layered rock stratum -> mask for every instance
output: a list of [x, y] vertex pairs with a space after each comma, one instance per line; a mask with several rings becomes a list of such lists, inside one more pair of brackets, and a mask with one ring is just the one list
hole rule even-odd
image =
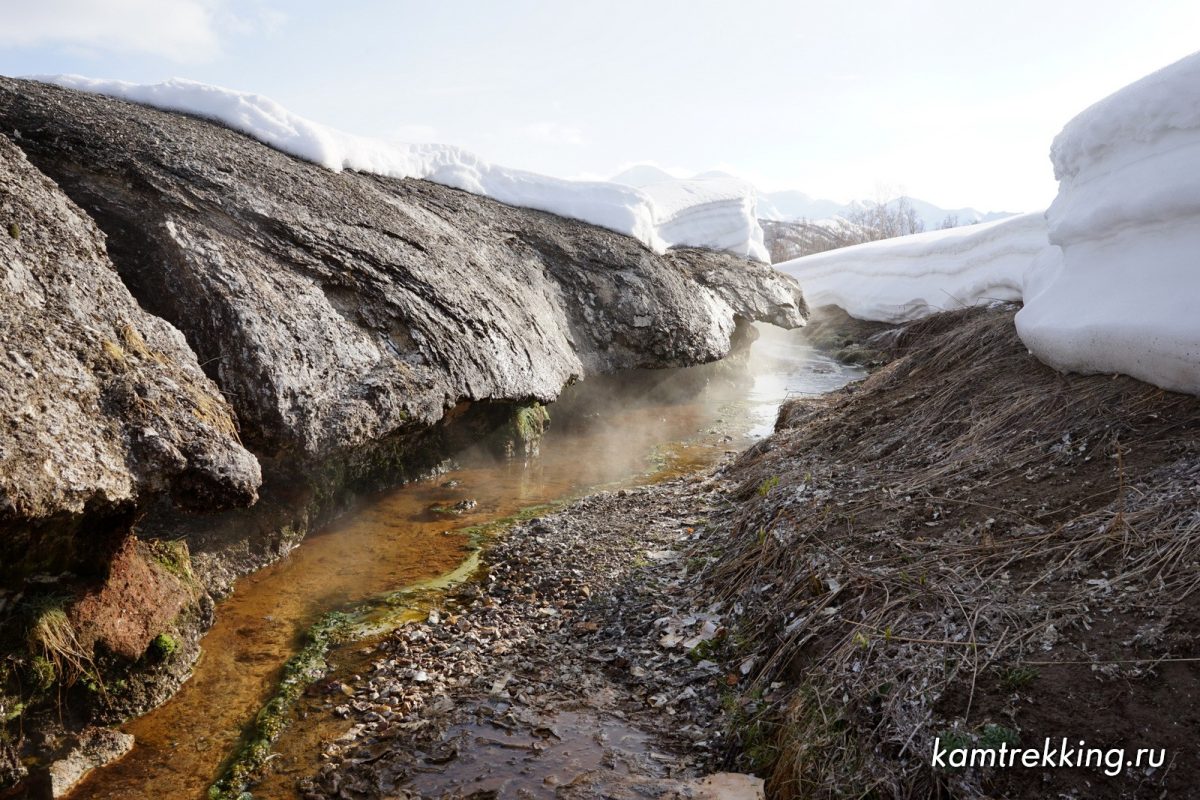
[[90, 212], [108, 233], [111, 256], [133, 292], [148, 309], [179, 326], [236, 409], [248, 440], [260, 456], [314, 459], [380, 439], [412, 425], [430, 425], [460, 402], [552, 400], [567, 382], [591, 374], [635, 368], [681, 366], [715, 360], [728, 353], [738, 320], [760, 320], [791, 328], [803, 323], [804, 303], [795, 284], [763, 265], [706, 251], [681, 250], [658, 256], [633, 239], [554, 215], [510, 206], [424, 181], [330, 172], [207, 121], [32, 82], [0, 80], [0, 126], [16, 131], [29, 158]]

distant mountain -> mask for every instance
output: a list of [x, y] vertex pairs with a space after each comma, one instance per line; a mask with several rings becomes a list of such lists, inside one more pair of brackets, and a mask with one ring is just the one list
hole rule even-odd
[[760, 194], [758, 214], [760, 218], [779, 221], [801, 219], [816, 220], [832, 218], [844, 214], [850, 207], [831, 200], [815, 198], [795, 189], [764, 194]]
[[[791, 190], [761, 194], [759, 202], [759, 217], [766, 220], [787, 221], [802, 219], [813, 221], [829, 219], [849, 214], [858, 206], [864, 205], [864, 201], [840, 204], [830, 200], [813, 198], [799, 191]], [[959, 225], [991, 221], [1013, 216], [1015, 212], [983, 212], [970, 207], [947, 209], [912, 196], [903, 196], [889, 201], [888, 205], [893, 207], [904, 199], [908, 202], [927, 230], [940, 229], [949, 217]]]
[[[782, 221], [806, 220], [811, 221], [827, 220], [846, 215], [865, 202], [861, 201], [844, 204], [829, 199], [815, 198], [795, 189], [759, 194], [758, 216], [763, 220]], [[1013, 216], [1014, 212], [983, 212], [970, 207], [947, 209], [914, 197], [904, 196], [890, 201], [889, 206], [906, 199], [928, 231], [940, 229], [948, 218], [952, 218], [960, 225], [991, 221]], [[610, 179], [614, 182], [639, 187], [678, 179], [655, 165], [639, 164], [628, 168]], [[728, 173], [714, 170], [695, 174], [692, 179], [724, 178], [735, 177]]]
[[674, 176], [655, 166], [647, 164], [638, 164], [624, 170], [611, 178], [611, 182], [622, 184], [639, 188], [656, 183], [677, 180]]
[[940, 229], [948, 217], [955, 219], [958, 225], [973, 224], [983, 222], [988, 222], [1014, 216], [1016, 212], [982, 212], [970, 207], [951, 209], [942, 208], [926, 201], [908, 196], [890, 202], [889, 205], [893, 205], [901, 199], [906, 199], [914, 210], [918, 218], [924, 222], [926, 230]]

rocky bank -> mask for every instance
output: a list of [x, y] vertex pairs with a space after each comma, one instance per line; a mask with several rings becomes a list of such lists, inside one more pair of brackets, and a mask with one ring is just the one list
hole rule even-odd
[[[548, 214], [509, 206], [430, 183], [325, 171], [207, 121], [31, 82], [0, 78], [0, 266], [2, 273], [0, 417], [10, 432], [0, 445], [0, 635], [6, 655], [0, 675], [0, 717], [32, 723], [35, 709], [65, 702], [71, 720], [116, 719], [161, 701], [186, 674], [214, 603], [235, 577], [284, 553], [355, 491], [403, 480], [436, 464], [461, 441], [495, 435], [502, 442], [536, 435], [545, 418], [537, 404], [552, 401], [563, 387], [587, 375], [711, 362], [746, 344], [755, 319], [791, 328], [804, 323], [804, 301], [794, 282], [766, 267], [721, 254], [683, 249], [658, 256], [630, 238]], [[138, 620], [130, 631], [114, 620]]]
[[[702, 607], [690, 612], [695, 575], [706, 559], [688, 556], [704, 546], [707, 519], [722, 504], [725, 487], [721, 479], [703, 475], [587, 497], [563, 510], [516, 526], [487, 550], [480, 577], [437, 602], [424, 621], [402, 627], [378, 644], [362, 678], [336, 677], [314, 687], [300, 714], [343, 717], [345, 732], [322, 746], [320, 771], [299, 783], [304, 798], [534, 796], [581, 798], [707, 797], [702, 786], [723, 750], [721, 699], [743, 676], [717, 663], [725, 621], [720, 610]], [[759, 781], [749, 776], [720, 775], [719, 780], [745, 790], [716, 796], [753, 798]]]
[[[4, 270], [0, 290], [0, 334], [3, 344], [0, 410], [6, 429], [0, 448], [1, 576], [10, 580], [23, 571], [51, 572], [75, 563], [74, 554], [97, 555], [105, 545], [96, 521], [120, 514], [145, 496], [163, 492], [192, 507], [253, 504], [261, 478], [257, 461], [240, 443], [233, 411], [213, 382], [201, 371], [183, 335], [164, 320], [146, 313], [126, 290], [105, 251], [104, 237], [92, 220], [42, 175], [8, 139], [0, 137], [0, 211], [6, 230], [0, 240], [0, 262]], [[94, 530], [55, 536], [63, 522], [88, 514]]]

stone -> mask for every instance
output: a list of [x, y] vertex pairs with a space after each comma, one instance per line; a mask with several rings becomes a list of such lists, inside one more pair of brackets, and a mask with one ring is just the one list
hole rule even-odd
[[178, 326], [236, 409], [246, 440], [260, 458], [315, 460], [439, 421], [448, 411], [470, 403], [552, 401], [565, 384], [588, 375], [632, 369], [682, 366], [717, 360], [731, 352], [738, 330], [756, 319], [789, 328], [804, 324], [805, 305], [797, 284], [768, 266], [713, 252], [681, 249], [658, 256], [632, 238], [547, 213], [510, 206], [433, 183], [346, 172], [336, 173], [282, 153], [211, 122], [34, 82], [0, 79], [0, 129], [19, 131], [19, 143], [35, 164], [89, 211], [109, 236], [109, 253], [122, 276], [145, 308]]
[[52, 762], [48, 768], [51, 796], [55, 798], [63, 797], [92, 770], [118, 760], [134, 747], [134, 736], [108, 728], [89, 728], [76, 735], [64, 756]]
[[106, 254], [104, 236], [88, 216], [32, 165], [17, 147], [0, 134], [0, 221], [19, 224], [21, 237], [0, 236], [0, 426], [0, 575], [71, 568], [70, 558], [55, 559], [75, 547], [103, 552], [104, 547], [44, 532], [57, 520], [79, 517], [86, 510], [99, 516], [165, 494], [188, 506], [245, 506], [255, 501], [261, 477], [257, 460], [241, 445], [232, 410], [216, 386], [203, 372], [179, 330], [144, 311], [124, 286]]
[[751, 775], [736, 773], [723, 772], [712, 774], [696, 780], [688, 786], [690, 796], [696, 800], [763, 800], [765, 796], [764, 779]]

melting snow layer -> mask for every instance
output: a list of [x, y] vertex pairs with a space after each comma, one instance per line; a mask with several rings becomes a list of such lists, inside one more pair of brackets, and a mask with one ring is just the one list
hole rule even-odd
[[1047, 213], [1050, 248], [1030, 270], [1024, 292], [1025, 306], [1016, 318], [1018, 333], [1031, 351], [1043, 361], [1061, 370], [1095, 373], [1123, 372], [1164, 388], [1200, 394], [1200, 94], [1200, 52], [1133, 83], [1082, 112], [1056, 137], [1050, 153], [1061, 188]]
[[281, 151], [338, 172], [347, 169], [397, 178], [421, 178], [507, 203], [576, 219], [634, 237], [658, 253], [677, 245], [726, 251], [762, 262], [770, 262], [756, 214], [756, 192], [748, 183], [729, 177], [664, 182], [639, 189], [613, 183], [564, 180], [491, 164], [460, 148], [433, 144], [400, 144], [349, 134], [314, 122], [293, 113], [268, 97], [180, 79], [154, 84], [140, 84], [70, 75], [34, 76], [40, 81], [212, 119]]
[[1021, 298], [1024, 275], [1034, 257], [1047, 246], [1047, 238], [1044, 215], [1037, 211], [994, 222], [953, 228], [863, 244], [807, 256], [779, 264], [776, 268], [797, 278], [811, 307], [834, 304], [859, 319], [901, 324], [940, 311]]
[[999, 222], [882, 241], [794, 260], [778, 266], [799, 279], [812, 306], [833, 302], [858, 318], [901, 323], [939, 310], [1001, 299], [1023, 299], [1015, 324], [1024, 343], [1042, 361], [1065, 372], [1124, 373], [1167, 389], [1200, 394], [1200, 183], [1200, 56], [1199, 52], [1124, 88], [1075, 116], [1054, 140], [1050, 154], [1060, 190], [1045, 215], [1029, 214]]

